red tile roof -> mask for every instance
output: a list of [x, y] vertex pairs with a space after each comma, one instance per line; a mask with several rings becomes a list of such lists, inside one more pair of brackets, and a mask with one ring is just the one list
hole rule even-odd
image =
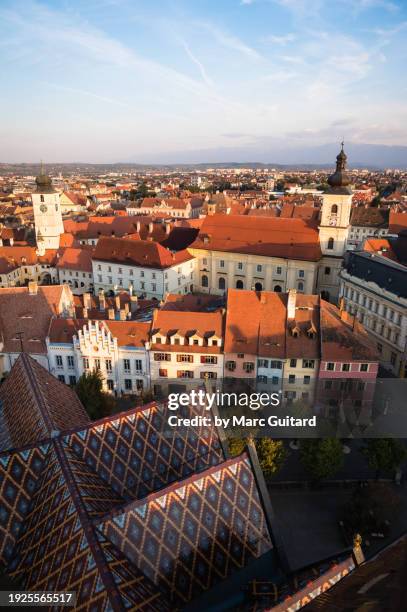
[[[106, 320], [102, 321], [98, 321], [99, 326], [107, 327], [117, 340], [119, 346], [144, 347], [149, 338], [150, 322], [130, 321], [117, 321]], [[96, 323], [89, 319], [53, 319], [50, 326], [49, 333], [50, 342], [55, 343], [72, 343], [74, 336], [78, 336], [78, 332], [90, 323]]]
[[232, 252], [310, 261], [319, 261], [321, 257], [318, 230], [314, 224], [301, 219], [261, 218], [238, 215], [231, 215], [225, 216], [217, 214], [205, 218], [197, 239], [191, 246], [191, 248], [228, 252]]
[[403, 213], [390, 211], [389, 220], [389, 234], [398, 234], [402, 231], [407, 229], [407, 213]]
[[57, 262], [56, 267], [59, 269], [70, 269], [88, 272], [92, 272], [92, 251], [89, 249], [69, 247], [59, 251], [60, 256]]
[[192, 256], [186, 251], [180, 251], [176, 253], [172, 253], [156, 242], [148, 241], [136, 241], [125, 239], [101, 237], [94, 251], [93, 259], [99, 261], [107, 261], [152, 268], [167, 268], [192, 259]]

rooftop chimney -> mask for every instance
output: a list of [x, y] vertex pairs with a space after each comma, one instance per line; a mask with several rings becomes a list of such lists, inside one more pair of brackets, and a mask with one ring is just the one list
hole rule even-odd
[[100, 290], [98, 295], [99, 303], [99, 310], [101, 311], [105, 311], [106, 307], [106, 299], [103, 290]]
[[109, 308], [108, 311], [108, 319], [111, 320], [115, 320], [115, 310], [113, 308]]
[[294, 289], [290, 289], [288, 293], [287, 312], [287, 319], [289, 320], [293, 320], [295, 319], [296, 299], [296, 290]]
[[154, 232], [153, 231], [153, 222], [149, 222], [148, 227], [149, 234], [150, 233]]
[[28, 286], [28, 290], [30, 295], [36, 295], [38, 292], [38, 283], [35, 281], [29, 281]]
[[91, 308], [91, 298], [90, 293], [84, 293], [83, 296], [83, 304], [84, 308], [89, 309]]
[[131, 295], [130, 300], [130, 307], [131, 313], [135, 313], [137, 311], [138, 307], [138, 299], [137, 295]]
[[142, 222], [138, 221], [137, 220], [136, 227], [137, 232], [140, 232], [141, 228], [141, 223]]
[[165, 226], [165, 231], [166, 235], [169, 235], [171, 231], [171, 227], [170, 223], [166, 223]]

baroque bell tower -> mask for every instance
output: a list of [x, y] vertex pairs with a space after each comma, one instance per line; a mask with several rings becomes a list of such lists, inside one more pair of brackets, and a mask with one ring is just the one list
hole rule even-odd
[[318, 274], [318, 290], [324, 298], [336, 303], [339, 292], [339, 273], [347, 244], [350, 222], [352, 202], [352, 191], [350, 187], [350, 178], [346, 170], [347, 157], [344, 151], [344, 143], [342, 142], [340, 151], [336, 158], [336, 171], [328, 177], [329, 190], [323, 196], [319, 229], [319, 237], [321, 250], [323, 257], [320, 263]]
[[51, 178], [45, 174], [41, 166], [41, 171], [36, 180], [36, 190], [32, 194], [32, 198], [36, 238], [38, 249], [42, 251], [49, 249], [59, 249], [60, 236], [64, 231], [60, 202], [60, 194], [54, 190]]

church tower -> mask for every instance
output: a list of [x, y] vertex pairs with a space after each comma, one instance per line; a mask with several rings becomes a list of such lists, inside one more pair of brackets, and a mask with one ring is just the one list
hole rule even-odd
[[344, 151], [344, 142], [336, 159], [336, 170], [328, 179], [329, 189], [323, 196], [319, 229], [319, 239], [323, 257], [320, 263], [318, 274], [318, 290], [323, 298], [336, 303], [339, 292], [339, 273], [346, 248], [349, 229], [352, 203], [352, 191], [349, 186], [351, 182], [346, 170], [347, 157]]
[[42, 252], [48, 249], [59, 249], [60, 235], [64, 232], [60, 202], [60, 194], [53, 189], [51, 178], [45, 174], [41, 168], [41, 173], [36, 179], [36, 191], [32, 193], [32, 197], [36, 237], [38, 249]]

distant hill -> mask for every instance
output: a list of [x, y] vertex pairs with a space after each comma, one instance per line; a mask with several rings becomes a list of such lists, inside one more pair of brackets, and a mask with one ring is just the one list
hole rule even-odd
[[[185, 170], [204, 170], [208, 168], [274, 168], [282, 170], [300, 170], [329, 169], [334, 167], [336, 156], [339, 150], [339, 144], [335, 143], [313, 146], [286, 146], [279, 141], [266, 147], [227, 147], [192, 151], [174, 152], [146, 157], [145, 163], [139, 163], [135, 160], [119, 161], [112, 163], [73, 162], [69, 163], [50, 163], [45, 166], [47, 172], [67, 174], [106, 174], [112, 172], [144, 171], [151, 169], [160, 169], [164, 171]], [[350, 168], [368, 168], [374, 170], [389, 168], [407, 169], [407, 146], [394, 146], [352, 143], [348, 142], [345, 146]], [[0, 163], [0, 174], [19, 173], [37, 175], [41, 169], [39, 163]]]

